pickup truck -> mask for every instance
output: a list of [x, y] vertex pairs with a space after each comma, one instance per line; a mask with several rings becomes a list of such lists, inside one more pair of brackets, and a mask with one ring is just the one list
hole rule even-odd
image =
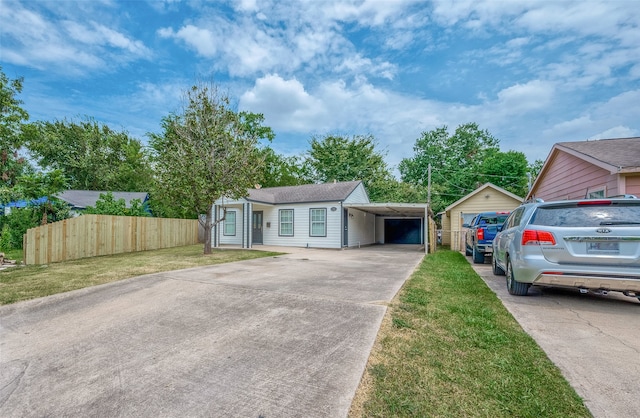
[[463, 224], [463, 227], [468, 228], [465, 239], [465, 255], [472, 256], [474, 264], [482, 264], [485, 260], [485, 255], [492, 254], [492, 243], [495, 236], [508, 216], [510, 212], [483, 212], [474, 217], [470, 224]]

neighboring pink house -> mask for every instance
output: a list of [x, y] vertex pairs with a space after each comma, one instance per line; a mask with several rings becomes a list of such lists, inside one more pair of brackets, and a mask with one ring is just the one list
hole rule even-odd
[[574, 142], [562, 142], [554, 145], [530, 191], [526, 198], [540, 198], [546, 201], [573, 199], [607, 197], [619, 195], [630, 194], [640, 197], [640, 137], [632, 138], [608, 139]]

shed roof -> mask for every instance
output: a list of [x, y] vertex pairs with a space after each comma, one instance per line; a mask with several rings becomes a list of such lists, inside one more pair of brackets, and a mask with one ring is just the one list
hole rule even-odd
[[[65, 201], [75, 208], [79, 209], [83, 209], [89, 206], [95, 206], [97, 201], [100, 197], [100, 195], [108, 193], [108, 191], [98, 191], [76, 190], [66, 190], [57, 195], [58, 198]], [[115, 200], [124, 199], [126, 208], [131, 208], [131, 200], [138, 199], [144, 203], [148, 197], [148, 193], [144, 192], [111, 192]]]
[[318, 184], [310, 184], [294, 186], [288, 186], [254, 189], [248, 191], [249, 195], [246, 199], [249, 201], [273, 204], [283, 204], [334, 201], [343, 201], [363, 182], [359, 181], [348, 181], [346, 182], [341, 182]]
[[593, 159], [617, 169], [617, 171], [640, 171], [640, 137], [632, 137], [630, 138], [606, 139], [586, 141], [570, 142], [565, 142], [557, 143], [554, 147], [568, 151], [572, 154], [584, 159]]

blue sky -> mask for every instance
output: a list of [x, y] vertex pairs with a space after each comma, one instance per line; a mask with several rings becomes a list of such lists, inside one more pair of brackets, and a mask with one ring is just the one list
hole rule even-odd
[[272, 148], [289, 156], [307, 151], [309, 138], [329, 134], [374, 134], [391, 167], [413, 154], [413, 145], [422, 132], [446, 125], [452, 132], [460, 123], [475, 122], [498, 138], [503, 150], [523, 151], [529, 160], [545, 159], [555, 142], [640, 136], [640, 2], [632, 0], [604, 1], [511, 1], [311, 0], [307, 1], [247, 0], [30, 1], [0, 0], [0, 64], [8, 78], [25, 77], [22, 101], [32, 120], [79, 119], [87, 115], [145, 141], [146, 132], [160, 132], [161, 118], [180, 109], [182, 92], [197, 81], [214, 81], [236, 101], [239, 109], [265, 114], [266, 122], [277, 133]]

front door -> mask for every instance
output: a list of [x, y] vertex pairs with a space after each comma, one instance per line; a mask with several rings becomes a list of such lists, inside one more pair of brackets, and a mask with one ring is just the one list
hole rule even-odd
[[263, 244], [263, 211], [254, 211], [252, 217], [253, 215], [252, 222], [252, 244]]
[[348, 224], [349, 214], [348, 209], [344, 209], [343, 214], [343, 245], [344, 247], [348, 247]]

